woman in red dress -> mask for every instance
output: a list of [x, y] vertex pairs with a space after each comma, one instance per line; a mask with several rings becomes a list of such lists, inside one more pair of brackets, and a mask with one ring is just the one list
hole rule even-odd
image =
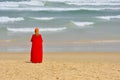
[[31, 53], [31, 62], [34, 63], [42, 63], [43, 55], [43, 49], [42, 42], [43, 42], [41, 34], [39, 34], [39, 28], [35, 28], [35, 34], [33, 34], [31, 40], [32, 44]]

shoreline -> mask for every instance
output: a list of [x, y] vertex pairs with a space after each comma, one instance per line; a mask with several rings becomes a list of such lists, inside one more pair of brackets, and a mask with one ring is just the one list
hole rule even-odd
[[[86, 61], [93, 61], [91, 60], [95, 61], [93, 60], [97, 61], [95, 60], [102, 61], [115, 61], [120, 62], [120, 57], [119, 59], [120, 53], [120, 52], [44, 52], [43, 55], [43, 60], [49, 60], [47, 59], [52, 60], [63, 61], [63, 59], [66, 61], [75, 61], [79, 62], [79, 60]], [[24, 59], [22, 60], [27, 59], [29, 61], [30, 56], [30, 52], [0, 52], [0, 60], [3, 59], [7, 59], [5, 60], [9, 59], [7, 60], [12, 59]]]

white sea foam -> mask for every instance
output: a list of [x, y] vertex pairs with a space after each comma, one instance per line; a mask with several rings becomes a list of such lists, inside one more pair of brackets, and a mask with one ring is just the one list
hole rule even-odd
[[66, 2], [66, 4], [71, 5], [75, 5], [80, 6], [87, 5], [100, 6], [105, 6], [103, 5], [112, 6], [119, 6], [120, 4], [120, 3], [95, 3], [97, 2], [89, 3], [76, 3]]
[[17, 2], [13, 1], [8, 1], [0, 2], [0, 7], [16, 7], [29, 5], [30, 6], [45, 6], [43, 5], [47, 2], [65, 2], [66, 4], [73, 5], [118, 5], [119, 6], [120, 5], [120, 1], [118, 0], [30, 0], [28, 1], [21, 1]]
[[58, 2], [79, 2], [83, 3], [94, 2], [98, 3], [101, 2], [120, 2], [119, 0], [43, 0], [41, 1], [45, 1]]
[[18, 7], [19, 5], [15, 2], [0, 2], [0, 7]]
[[36, 0], [33, 0], [29, 1], [24, 1], [16, 2], [10, 1], [0, 2], [0, 7], [16, 7], [16, 8], [20, 6], [26, 6], [24, 5], [35, 6], [44, 6], [44, 3], [40, 1]]
[[21, 21], [25, 19], [22, 17], [11, 18], [9, 17], [3, 16], [1, 17], [0, 18], [0, 23], [5, 23], [10, 22]]
[[54, 8], [55, 7], [51, 8], [42, 8], [38, 7], [34, 8], [36, 7], [23, 8], [11, 8], [5, 7], [1, 7], [0, 10], [11, 10], [24, 11], [73, 11], [80, 10], [80, 8], [56, 8], [58, 7]]
[[[105, 9], [114, 10], [120, 10], [120, 6], [118, 5], [120, 5], [120, 1], [114, 0], [30, 0], [28, 1], [22, 1], [16, 2], [10, 1], [0, 2], [0, 10], [11, 10], [26, 11], [69, 11], [84, 10], [99, 10], [97, 11], [102, 10], [107, 10]], [[58, 7], [42, 7], [45, 6], [46, 1], [49, 3], [49, 1], [56, 2], [63, 2], [70, 5], [106, 5], [110, 6], [108, 5], [113, 5], [113, 7], [103, 7], [105, 8], [101, 7], [75, 7], [77, 8], [73, 7], [75, 8], [68, 7], [70, 8]], [[117, 5], [117, 7], [114, 7], [114, 5]]]
[[72, 23], [81, 28], [87, 26], [95, 24], [92, 22], [78, 22], [72, 21]]
[[120, 7], [112, 8], [113, 7], [99, 8], [88, 8], [84, 7], [78, 8], [63, 8], [53, 7], [49, 8], [41, 7], [23, 7], [25, 8], [18, 7], [16, 8], [12, 7], [14, 8], [6, 7], [0, 7], [0, 10], [10, 10], [23, 11], [72, 11], [85, 10], [92, 10], [96, 11], [105, 10], [120, 10]]
[[44, 6], [44, 3], [39, 0], [32, 0], [30, 1], [25, 1], [17, 3], [20, 5], [26, 4], [25, 5], [38, 6]]
[[120, 15], [115, 15], [117, 16], [101, 16], [96, 18], [108, 20], [115, 19], [120, 19]]
[[32, 19], [41, 20], [53, 20], [55, 18], [53, 17], [32, 17]]
[[[25, 33], [30, 32], [34, 32], [34, 28], [7, 28], [8, 31], [15, 32], [27, 32]], [[40, 28], [40, 31], [43, 32], [54, 32], [61, 31], [66, 29], [66, 27], [63, 27], [59, 28]]]

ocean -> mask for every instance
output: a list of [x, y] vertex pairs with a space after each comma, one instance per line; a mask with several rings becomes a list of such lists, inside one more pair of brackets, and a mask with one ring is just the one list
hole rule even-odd
[[31, 43], [30, 40], [33, 33], [34, 35], [34, 30], [35, 26], [40, 28], [40, 33], [42, 34], [43, 40], [44, 51], [47, 52], [81, 52], [85, 52], [89, 51], [94, 52], [119, 52], [120, 50], [120, 0], [69, 0], [0, 0], [0, 52], [30, 52], [31, 47]]

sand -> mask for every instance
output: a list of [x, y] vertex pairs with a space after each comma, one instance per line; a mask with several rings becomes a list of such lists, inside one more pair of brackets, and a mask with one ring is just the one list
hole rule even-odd
[[30, 63], [29, 58], [30, 54], [26, 52], [27, 53], [0, 53], [0, 80], [120, 80], [120, 53], [114, 52], [93, 52], [76, 52], [71, 53], [67, 52], [55, 53], [44, 53], [44, 59], [43, 63], [39, 64], [41, 63], [36, 64]]

